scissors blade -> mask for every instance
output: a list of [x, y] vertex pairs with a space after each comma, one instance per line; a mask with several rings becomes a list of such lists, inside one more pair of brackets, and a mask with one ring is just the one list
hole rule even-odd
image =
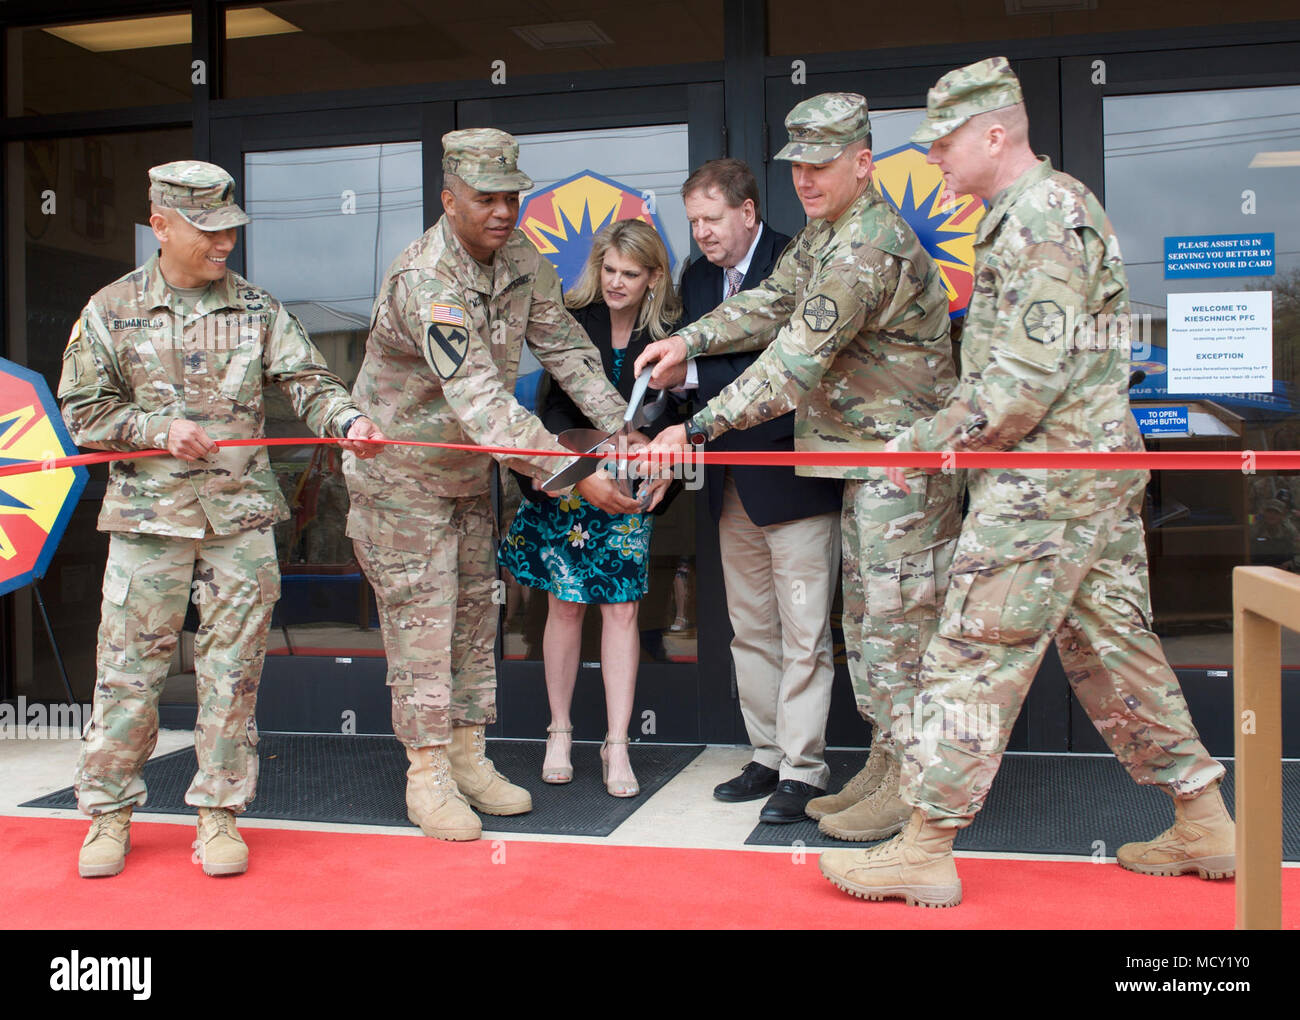
[[[614, 452], [616, 433], [607, 434], [591, 429], [568, 429], [557, 436], [557, 441], [575, 452], [593, 453], [600, 452]], [[566, 488], [591, 475], [600, 467], [602, 460], [594, 457], [580, 457], [570, 462], [563, 468], [542, 483], [544, 490], [553, 491]]]

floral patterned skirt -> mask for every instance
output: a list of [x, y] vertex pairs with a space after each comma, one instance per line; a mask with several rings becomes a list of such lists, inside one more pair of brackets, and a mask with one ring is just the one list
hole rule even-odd
[[563, 601], [585, 603], [615, 603], [643, 599], [648, 587], [649, 547], [653, 529], [653, 514], [611, 515], [591, 506], [574, 493], [540, 502], [524, 501], [499, 549], [500, 563], [522, 584], [547, 591]]

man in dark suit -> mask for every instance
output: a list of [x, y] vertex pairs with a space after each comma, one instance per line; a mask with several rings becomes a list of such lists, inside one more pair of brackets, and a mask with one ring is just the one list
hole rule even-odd
[[[839, 480], [797, 477], [791, 467], [718, 467], [706, 468], [705, 485], [710, 511], [718, 524], [729, 615], [734, 633], [732, 648], [742, 713], [755, 754], [741, 774], [714, 789], [716, 799], [741, 802], [771, 795], [759, 816], [766, 823], [805, 821], [804, 804], [825, 791], [829, 775], [824, 759], [825, 731], [834, 674], [829, 612], [838, 580], [842, 489]], [[760, 219], [758, 188], [750, 168], [738, 159], [706, 162], [687, 179], [681, 191], [694, 238], [704, 255], [686, 269], [680, 282], [686, 326], [738, 291], [755, 286], [769, 275], [790, 237], [773, 231]], [[687, 365], [686, 386], [697, 384], [701, 404], [714, 397], [751, 365], [760, 352], [699, 358]], [[710, 450], [793, 450], [793, 412], [745, 431], [730, 431], [711, 445]]]

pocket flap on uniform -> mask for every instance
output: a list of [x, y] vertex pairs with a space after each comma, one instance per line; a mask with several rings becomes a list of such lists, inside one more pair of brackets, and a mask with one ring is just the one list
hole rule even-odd
[[251, 331], [238, 325], [232, 325], [226, 340], [228, 347], [233, 347], [226, 363], [220, 389], [223, 396], [235, 402], [243, 404], [250, 403], [262, 380], [262, 346], [260, 336], [255, 330]]
[[917, 474], [907, 476], [912, 492], [905, 494], [882, 478], [864, 481], [854, 497], [854, 525], [858, 530], [863, 565], [889, 562], [930, 549], [952, 538], [961, 527], [959, 488], [956, 476]]
[[277, 562], [257, 567], [257, 577], [260, 601], [264, 605], [274, 605], [281, 598], [281, 576]]
[[953, 575], [989, 570], [1012, 563], [1029, 561], [1056, 554], [1061, 551], [1067, 522], [1058, 520], [1038, 521], [1033, 520], [1008, 522], [1002, 519], [996, 524], [985, 523], [980, 514], [970, 514], [965, 521], [951, 568]]
[[384, 548], [401, 550], [429, 559], [433, 552], [432, 530], [428, 520], [406, 517], [395, 519], [390, 515], [373, 508], [358, 506], [355, 501], [350, 508], [346, 529], [347, 537], [367, 542]]
[[105, 572], [103, 583], [103, 596], [109, 602], [115, 605], [125, 605], [128, 597], [130, 584], [130, 576], [110, 569]]

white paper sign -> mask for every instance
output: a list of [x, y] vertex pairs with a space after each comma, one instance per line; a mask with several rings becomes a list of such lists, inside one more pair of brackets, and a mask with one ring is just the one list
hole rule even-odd
[[1219, 293], [1169, 294], [1167, 298], [1168, 393], [1214, 394], [1218, 393], [1272, 392], [1273, 388], [1272, 341], [1272, 291], [1237, 291]]

